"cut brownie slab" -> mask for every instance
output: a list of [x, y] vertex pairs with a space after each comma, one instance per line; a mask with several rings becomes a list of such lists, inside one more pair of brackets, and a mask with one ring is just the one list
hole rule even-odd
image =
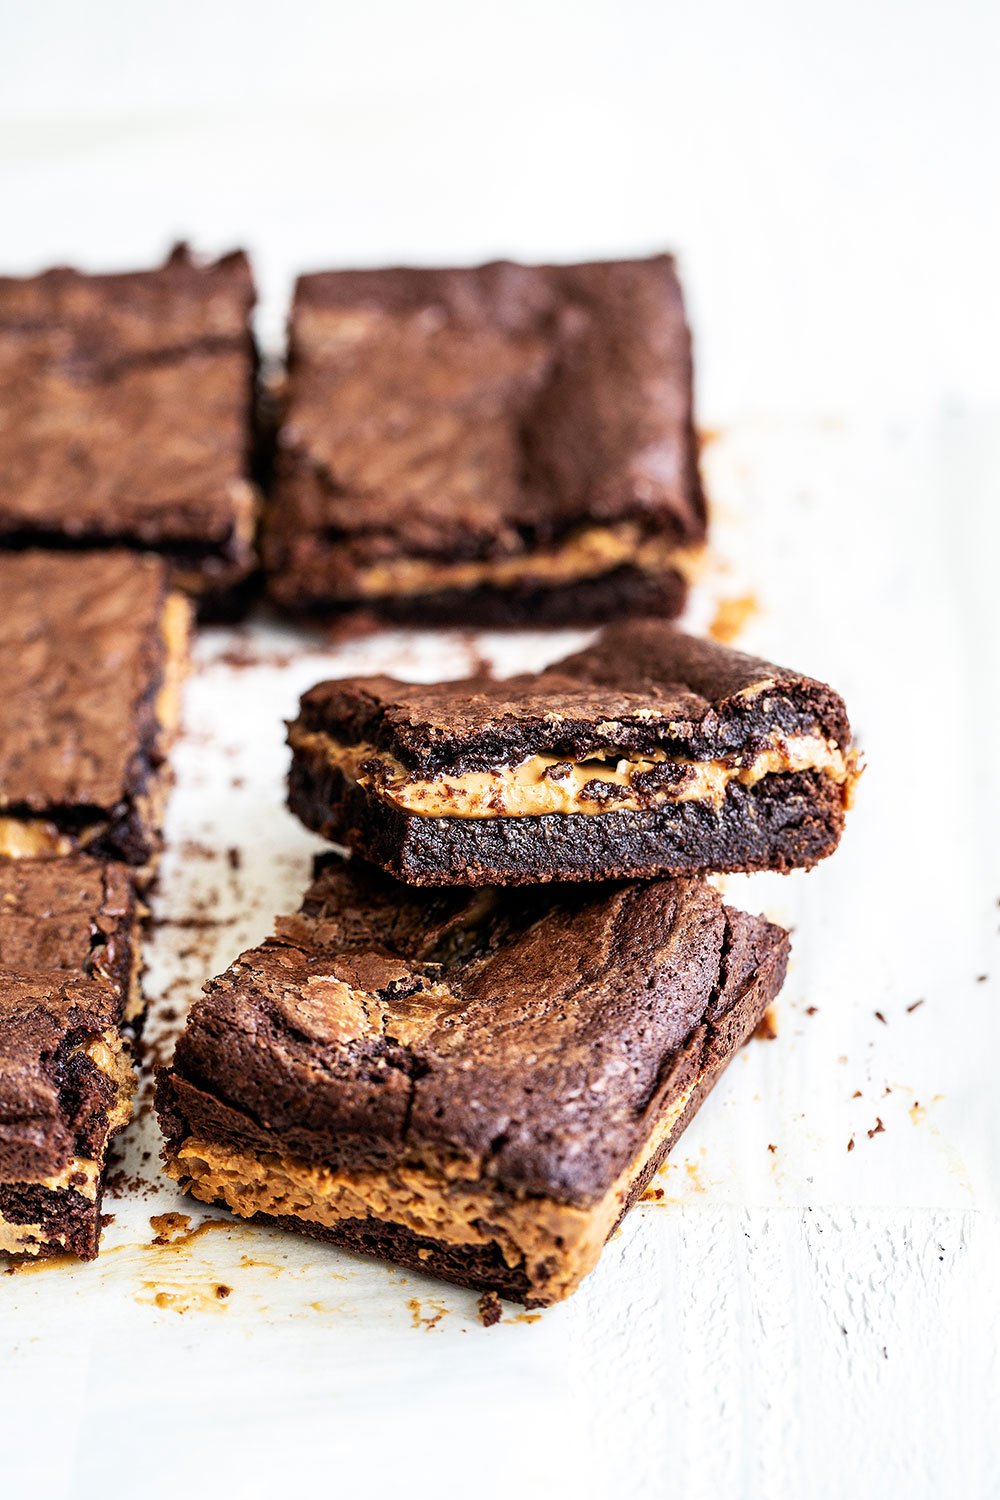
[[385, 677], [324, 682], [305, 694], [288, 736], [293, 752], [288, 804], [307, 825], [412, 883], [483, 885], [809, 867], [837, 846], [857, 769], [844, 703], [832, 689], [811, 679], [648, 620], [607, 628], [594, 646], [534, 676], [497, 681], [482, 677], [428, 686], [404, 684]]
[[243, 955], [197, 1002], [158, 1090], [168, 1172], [199, 1199], [537, 1306], [568, 1296], [596, 1263], [610, 1231], [642, 1191], [734, 1052], [752, 1031], [783, 981], [789, 943], [781, 928], [729, 909], [706, 882], [684, 881], [511, 890], [417, 892], [355, 862], [334, 857], [320, 872], [299, 913], [277, 924], [277, 937]]
[[179, 690], [187, 656], [190, 604], [168, 586], [166, 564], [158, 558], [120, 551], [68, 554], [30, 551], [0, 555], [0, 696], [4, 704], [0, 743], [0, 854], [60, 855], [83, 847], [95, 855], [120, 858], [150, 875], [158, 851], [167, 780], [166, 758], [179, 715]]
[[101, 1189], [109, 1140], [129, 1120], [135, 1078], [122, 1028], [137, 1021], [142, 1006], [139, 978], [139, 913], [129, 872], [122, 866], [73, 855], [62, 860], [0, 859], [0, 1253], [36, 1257], [67, 1250], [88, 1260], [97, 1254], [100, 1225]]
[[300, 278], [292, 311], [288, 406], [279, 437], [277, 494], [266, 525], [265, 556], [273, 599], [294, 611], [364, 604], [406, 619], [538, 624], [609, 618], [640, 612], [676, 615], [682, 603], [693, 550], [705, 540], [705, 518], [693, 427], [690, 341], [673, 260], [664, 254], [650, 259], [563, 266], [490, 265], [456, 270], [401, 269], [317, 274]]
[[0, 547], [40, 545], [79, 548], [117, 544], [158, 550], [170, 559], [174, 581], [195, 594], [218, 601], [245, 579], [251, 568], [257, 503], [249, 472], [255, 359], [249, 323], [254, 294], [248, 261], [239, 252], [212, 264], [198, 264], [182, 246], [157, 270], [132, 274], [89, 276], [64, 268], [26, 279], [0, 279]]

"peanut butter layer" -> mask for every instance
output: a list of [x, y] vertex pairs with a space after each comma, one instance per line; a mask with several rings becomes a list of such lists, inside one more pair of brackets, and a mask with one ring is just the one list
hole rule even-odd
[[600, 576], [626, 565], [648, 572], [662, 573], [672, 568], [686, 578], [696, 569], [701, 549], [679, 547], [675, 541], [662, 537], [644, 537], [637, 525], [591, 526], [577, 530], [560, 546], [529, 551], [491, 560], [445, 563], [402, 557], [357, 570], [355, 591], [360, 598], [426, 594], [479, 587], [504, 588], [513, 585], [557, 585]]
[[624, 754], [617, 750], [596, 751], [581, 763], [549, 755], [533, 755], [516, 765], [455, 775], [444, 773], [430, 780], [413, 777], [393, 755], [377, 752], [371, 744], [344, 745], [323, 734], [293, 728], [289, 738], [294, 750], [322, 756], [351, 782], [369, 791], [385, 804], [416, 816], [463, 818], [523, 817], [550, 814], [599, 814], [613, 810], [639, 810], [670, 802], [699, 801], [720, 807], [732, 780], [750, 788], [767, 775], [816, 770], [848, 788], [857, 776], [856, 756], [817, 735], [772, 736], [772, 744], [745, 761], [737, 758], [700, 762], [654, 750], [650, 755]]
[[200, 1139], [188, 1138], [167, 1162], [166, 1171], [194, 1196], [207, 1203], [222, 1203], [239, 1216], [289, 1217], [330, 1228], [346, 1220], [372, 1219], [445, 1244], [476, 1249], [495, 1243], [508, 1266], [524, 1269], [534, 1305], [550, 1304], [571, 1295], [598, 1262], [606, 1239], [628, 1205], [633, 1186], [668, 1143], [691, 1100], [691, 1089], [682, 1092], [658, 1121], [638, 1157], [596, 1204], [586, 1210], [537, 1195], [513, 1196], [480, 1177], [477, 1165], [451, 1158], [436, 1173], [419, 1164], [400, 1163], [394, 1170], [346, 1173], [297, 1159], [272, 1155], [257, 1157]]

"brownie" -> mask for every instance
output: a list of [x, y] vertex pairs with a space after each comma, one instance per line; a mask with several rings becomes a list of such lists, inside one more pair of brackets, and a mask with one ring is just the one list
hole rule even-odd
[[169, 587], [167, 565], [159, 558], [118, 550], [74, 554], [31, 550], [0, 555], [0, 699], [5, 703], [0, 742], [0, 854], [61, 855], [83, 847], [95, 856], [119, 858], [150, 876], [160, 847], [160, 828], [168, 780], [166, 756], [177, 726], [180, 682], [186, 660], [190, 610], [189, 601]]
[[566, 1297], [597, 1262], [606, 1237], [652, 1176], [732, 1055], [753, 1030], [783, 981], [789, 943], [782, 929], [725, 907], [716, 889], [701, 881], [423, 892], [399, 884], [368, 866], [334, 856], [320, 870], [298, 914], [278, 921], [275, 937], [241, 956], [195, 1005], [157, 1092], [168, 1173], [199, 1199], [536, 1306]]
[[139, 979], [139, 910], [128, 869], [82, 856], [58, 860], [0, 859], [0, 1253], [37, 1257], [67, 1250], [87, 1260], [97, 1255], [103, 1177], [109, 1140], [129, 1119], [135, 1078], [123, 1029], [137, 1021], [141, 1007]]
[[648, 259], [561, 266], [528, 266], [504, 262], [466, 269], [394, 269], [313, 274], [298, 280], [292, 314], [287, 404], [278, 439], [275, 497], [266, 520], [263, 549], [272, 599], [289, 610], [314, 612], [359, 603], [403, 620], [510, 625], [613, 619], [636, 612], [676, 615], [683, 604], [686, 576], [707, 527], [693, 427], [690, 339], [673, 259], [660, 254]]
[[593, 646], [537, 674], [499, 681], [484, 677], [418, 686], [380, 677], [323, 682], [305, 693], [290, 731], [289, 805], [308, 827], [352, 849], [399, 878], [418, 885], [489, 885], [810, 867], [837, 847], [858, 770], [844, 704], [831, 687], [681, 631], [662, 621], [642, 620], [606, 628]]
[[116, 545], [156, 550], [169, 559], [174, 582], [213, 605], [232, 596], [254, 565], [253, 541], [258, 503], [250, 475], [255, 357], [249, 321], [255, 293], [248, 261], [240, 252], [203, 265], [181, 245], [157, 270], [117, 275], [86, 275], [64, 268], [26, 279], [0, 278], [0, 399], [6, 419], [0, 424], [0, 548], [36, 546], [82, 549]]

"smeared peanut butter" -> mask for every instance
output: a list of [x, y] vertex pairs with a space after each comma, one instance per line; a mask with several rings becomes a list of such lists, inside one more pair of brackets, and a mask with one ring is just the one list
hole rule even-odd
[[258, 1157], [194, 1137], [185, 1139], [165, 1169], [193, 1196], [207, 1203], [221, 1202], [243, 1218], [263, 1213], [330, 1227], [347, 1220], [374, 1219], [448, 1245], [477, 1249], [496, 1244], [508, 1266], [524, 1268], [531, 1303], [551, 1303], [569, 1296], [597, 1263], [604, 1244], [622, 1212], [637, 1179], [669, 1141], [690, 1102], [691, 1089], [679, 1095], [658, 1120], [643, 1149], [602, 1198], [589, 1208], [570, 1206], [539, 1195], [516, 1196], [481, 1176], [481, 1163], [450, 1157], [431, 1167], [425, 1161], [378, 1170], [338, 1171], [299, 1159], [275, 1154]]
[[345, 746], [326, 734], [293, 729], [291, 739], [294, 748], [320, 753], [348, 779], [390, 806], [416, 816], [479, 819], [534, 816], [554, 813], [598, 815], [609, 811], [649, 809], [666, 803], [697, 801], [720, 807], [732, 780], [751, 787], [767, 775], [817, 770], [849, 789], [857, 774], [855, 752], [844, 753], [835, 742], [814, 735], [772, 736], [772, 743], [746, 763], [736, 760], [693, 761], [657, 751], [643, 757], [609, 749], [581, 761], [562, 760], [553, 755], [534, 755], [515, 765], [453, 775], [446, 773], [429, 780], [413, 779], [397, 759], [366, 744]]
[[703, 548], [683, 548], [663, 537], [644, 538], [634, 522], [614, 526], [589, 526], [576, 531], [559, 546], [497, 559], [443, 563], [414, 558], [395, 558], [358, 571], [353, 589], [361, 597], [417, 595], [455, 589], [469, 589], [483, 585], [497, 587], [539, 584], [551, 585], [596, 577], [628, 564], [645, 572], [662, 573], [672, 569], [686, 578], [697, 567]]

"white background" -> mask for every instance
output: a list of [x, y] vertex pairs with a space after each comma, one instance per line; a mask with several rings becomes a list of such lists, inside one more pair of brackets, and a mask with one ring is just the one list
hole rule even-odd
[[[154, 1180], [156, 1131], [147, 1116], [130, 1136], [128, 1168], [150, 1184], [115, 1199], [100, 1262], [0, 1277], [0, 1471], [12, 1495], [173, 1494], [224, 1483], [242, 1497], [309, 1489], [381, 1494], [778, 1497], [991, 1496], [999, 1493], [997, 997], [1000, 880], [997, 745], [1000, 392], [998, 11], [991, 4], [422, 4], [92, 4], [4, 5], [0, 41], [0, 270], [28, 271], [66, 259], [94, 268], [149, 265], [181, 234], [209, 252], [246, 244], [261, 280], [261, 340], [276, 350], [295, 270], [354, 264], [678, 250], [691, 306], [718, 560], [693, 602], [691, 624], [705, 627], [719, 599], [750, 594], [759, 602], [741, 643], [834, 682], [846, 696], [870, 765], [841, 852], [812, 875], [728, 881], [730, 895], [793, 925], [795, 950], [776, 1039], [739, 1056], [661, 1178], [664, 1200], [638, 1209], [578, 1297], [535, 1321], [480, 1328], [471, 1295], [293, 1239], [234, 1226], [169, 1249], [151, 1247], [150, 1215], [184, 1205]], [[199, 985], [298, 901], [315, 844], [282, 809], [282, 724], [301, 690], [322, 675], [374, 668], [427, 677], [466, 670], [467, 639], [389, 633], [339, 647], [263, 625], [202, 635], [176, 759], [178, 775], [148, 974], [156, 1032], [168, 1035]], [[477, 646], [504, 671], [554, 657], [577, 638], [486, 637]]]

